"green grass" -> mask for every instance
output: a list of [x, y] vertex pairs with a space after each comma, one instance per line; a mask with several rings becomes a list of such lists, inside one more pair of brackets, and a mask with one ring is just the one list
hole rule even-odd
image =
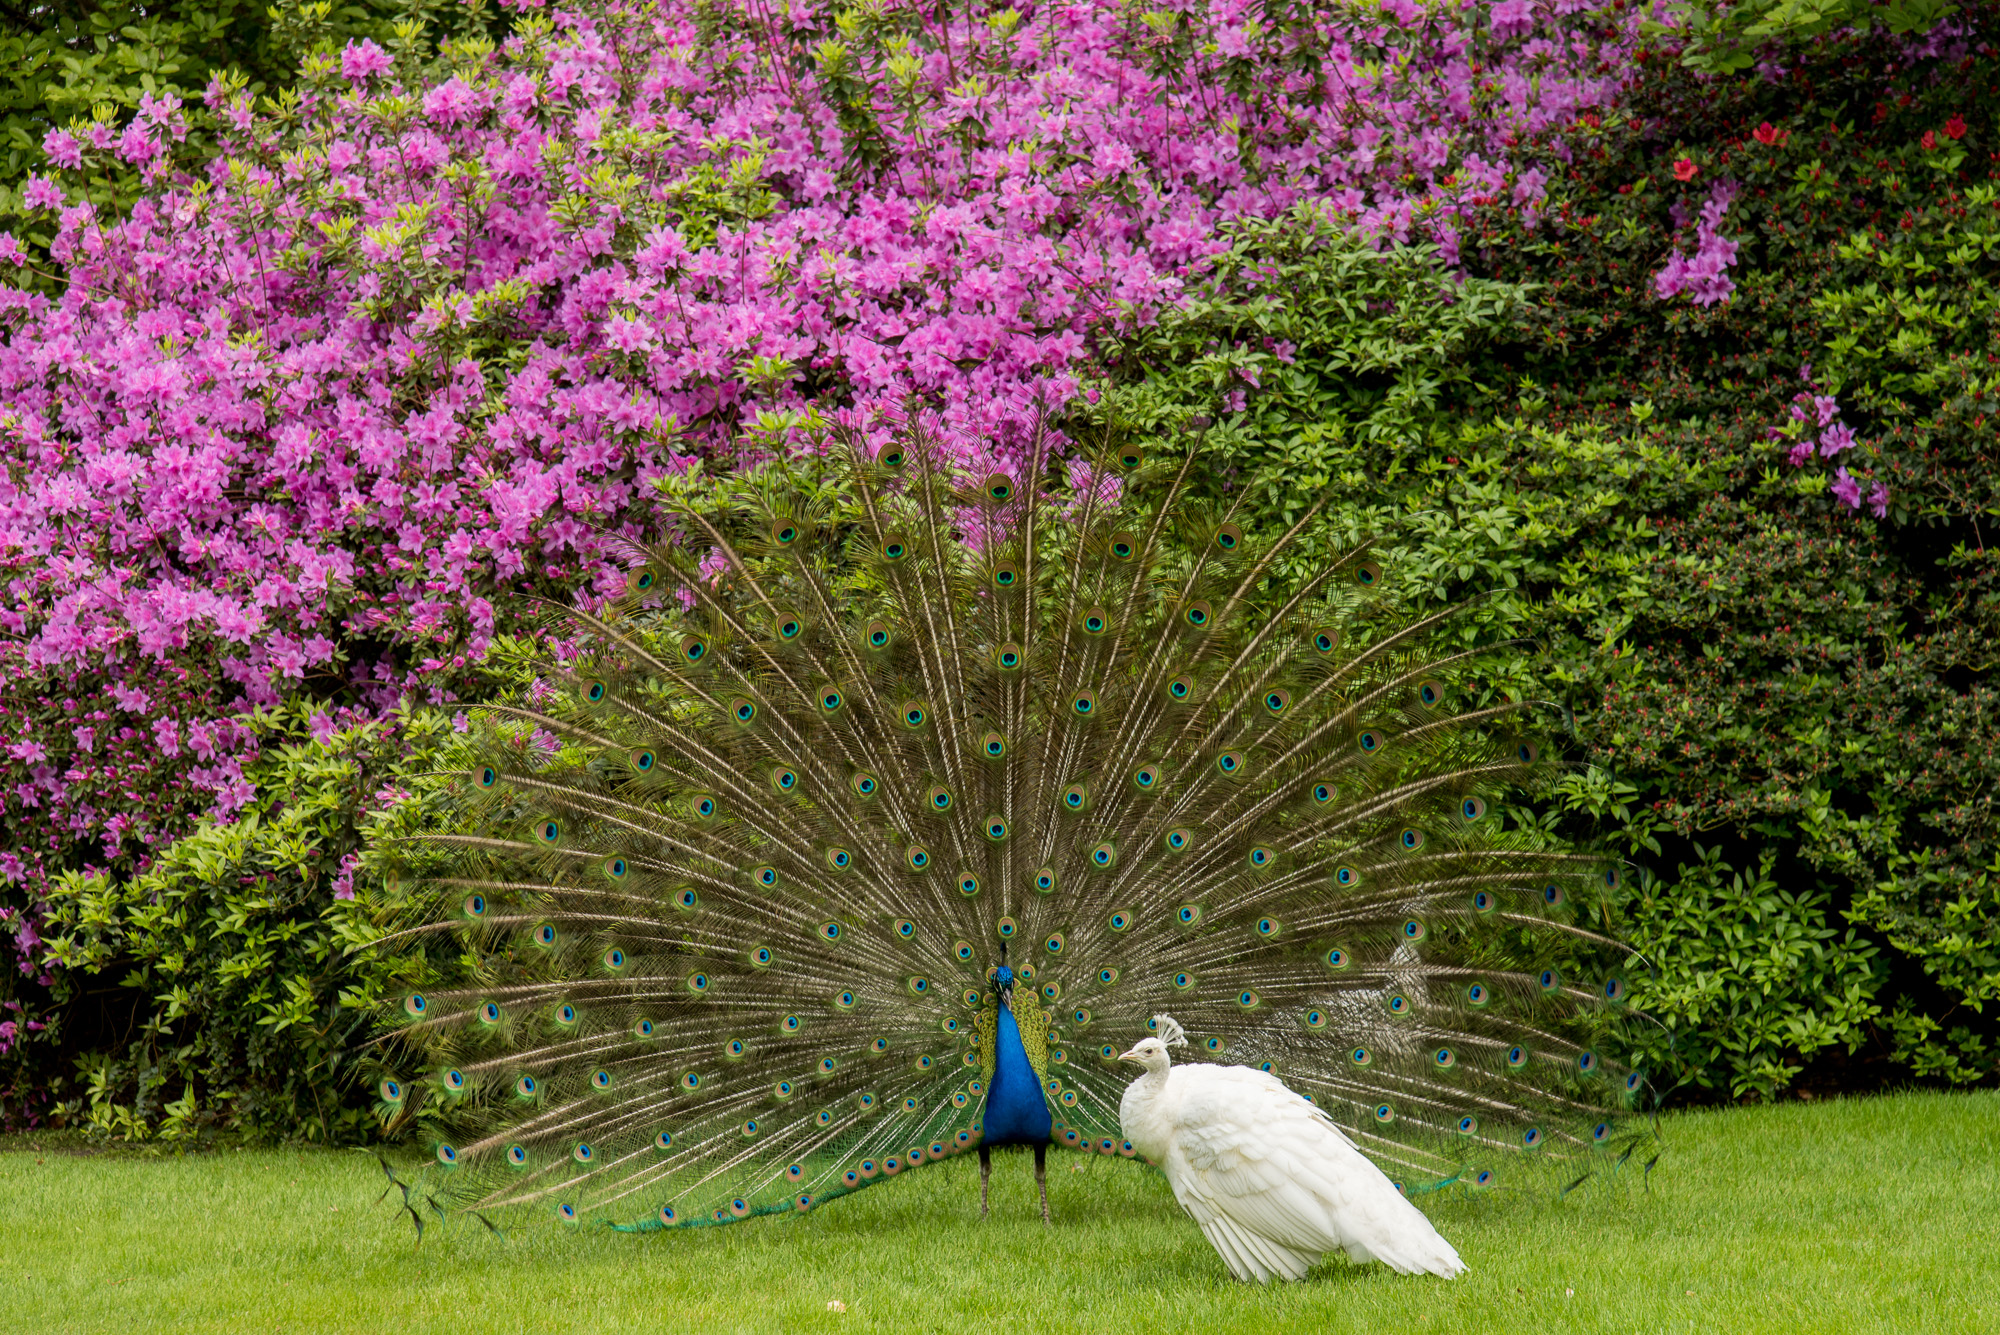
[[976, 1219], [977, 1167], [970, 1158], [928, 1167], [806, 1217], [639, 1237], [538, 1225], [497, 1241], [478, 1227], [431, 1228], [422, 1245], [375, 1200], [383, 1182], [373, 1160], [352, 1152], [236, 1151], [179, 1157], [77, 1152], [19, 1137], [0, 1144], [0, 1253], [5, 1329], [25, 1331], [909, 1331], [1349, 1331], [1394, 1335], [1426, 1331], [2000, 1331], [2000, 1094], [1908, 1096], [1675, 1116], [1664, 1125], [1667, 1150], [1649, 1184], [1583, 1191], [1564, 1201], [1429, 1197], [1425, 1207], [1472, 1268], [1452, 1283], [1328, 1261], [1304, 1283], [1265, 1290], [1233, 1283], [1158, 1176], [1125, 1162], [1051, 1155], [1055, 1228], [1038, 1223], [1026, 1155], [997, 1157], [994, 1218]]

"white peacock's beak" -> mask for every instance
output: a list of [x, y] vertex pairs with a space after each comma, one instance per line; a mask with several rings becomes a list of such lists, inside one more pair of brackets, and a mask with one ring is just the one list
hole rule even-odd
[[1144, 1059], [1136, 1048], [1120, 1054], [1119, 1060], [1133, 1062], [1143, 1064]]

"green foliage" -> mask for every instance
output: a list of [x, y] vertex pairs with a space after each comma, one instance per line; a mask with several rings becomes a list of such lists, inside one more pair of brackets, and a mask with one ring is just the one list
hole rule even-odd
[[1669, 6], [1686, 40], [1681, 59], [1688, 67], [1709, 74], [1736, 74], [1752, 68], [1762, 52], [1775, 48], [1788, 61], [1794, 54], [1786, 49], [1840, 29], [1857, 26], [1866, 32], [1877, 22], [1892, 35], [1927, 34], [1939, 21], [1960, 11], [1950, 0], [1759, 0], [1679, 0]]
[[[1580, 127], [1576, 162], [1551, 184], [1547, 225], [1530, 229], [1505, 205], [1476, 210], [1461, 234], [1462, 286], [1414, 251], [1365, 252], [1305, 219], [1243, 235], [1201, 303], [1118, 342], [1088, 425], [1162, 443], [1199, 418], [1224, 465], [1215, 477], [1266, 527], [1288, 522], [1317, 488], [1330, 487], [1326, 541], [1376, 533], [1411, 610], [1478, 598], [1471, 625], [1521, 636], [1529, 651], [1492, 671], [1494, 691], [1557, 700], [1571, 712], [1579, 771], [1560, 787], [1556, 827], [1640, 862], [1618, 930], [1651, 947], [1642, 994], [1666, 1029], [1639, 1057], [1692, 1090], [1768, 1098], [1796, 1082], [1875, 1082], [1887, 1067], [1958, 1084], [1993, 1078], [2000, 1043], [1993, 902], [2000, 791], [2000, 561], [1991, 545], [2000, 508], [1995, 205], [1995, 57], [1911, 66], [1858, 35], [1802, 48], [1800, 75], [1779, 85], [1702, 80], [1671, 61], [1646, 61], [1627, 125]], [[1731, 298], [1707, 309], [1656, 296], [1653, 280], [1721, 179], [1735, 182], [1722, 231], [1739, 246]], [[1812, 448], [1813, 395], [1830, 396], [1859, 443], [1832, 459]], [[1676, 144], [1648, 137], [1661, 123], [1679, 128]], [[1885, 517], [1863, 503], [1882, 487]]]
[[310, 715], [301, 705], [256, 718], [266, 737], [260, 758], [244, 769], [256, 798], [230, 822], [205, 821], [132, 878], [72, 871], [57, 881], [48, 900], [50, 948], [73, 975], [115, 984], [113, 1024], [78, 1056], [81, 1088], [57, 1114], [103, 1133], [130, 1139], [190, 1140], [215, 1134], [341, 1142], [369, 1135], [368, 1099], [350, 1083], [370, 1036], [369, 1011], [420, 958], [349, 952], [357, 913], [341, 895], [371, 888], [358, 856], [368, 815], [411, 780], [410, 753], [450, 730], [447, 716], [425, 712], [309, 739]]
[[1700, 1086], [1769, 1097], [1792, 1082], [1812, 1054], [1840, 1043], [1853, 1053], [1868, 1041], [1868, 1024], [1881, 1014], [1874, 1000], [1882, 982], [1876, 947], [1848, 927], [1844, 933], [1830, 921], [1828, 898], [1822, 891], [1782, 889], [1772, 876], [1775, 852], [1767, 848], [1754, 875], [1735, 870], [1721, 859], [1720, 849], [1696, 847], [1697, 863], [1680, 865], [1678, 878], [1669, 884], [1647, 873], [1627, 907], [1625, 939], [1652, 972], [1634, 987], [1634, 1005], [1662, 1022], [1659, 1031], [1641, 1033], [1634, 1047], [1658, 1084], [1690, 1082]]

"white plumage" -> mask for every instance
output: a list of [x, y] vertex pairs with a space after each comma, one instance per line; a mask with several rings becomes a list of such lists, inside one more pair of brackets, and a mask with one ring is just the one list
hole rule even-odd
[[1238, 1280], [1301, 1279], [1326, 1251], [1344, 1250], [1356, 1263], [1377, 1259], [1402, 1274], [1427, 1272], [1449, 1278], [1468, 1268], [1433, 1226], [1320, 1110], [1268, 1073], [1243, 1066], [1171, 1065], [1167, 1044], [1183, 1040], [1179, 1024], [1164, 1015], [1155, 1019], [1161, 1036], [1145, 1038], [1122, 1056], [1145, 1067], [1145, 1072], [1128, 1087], [1120, 1104], [1123, 1133], [1139, 1153], [1163, 1168], [1179, 1202], [1190, 1213]]

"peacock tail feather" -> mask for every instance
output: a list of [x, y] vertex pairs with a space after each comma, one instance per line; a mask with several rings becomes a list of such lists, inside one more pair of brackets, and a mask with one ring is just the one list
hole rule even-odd
[[651, 550], [611, 612], [562, 614], [575, 653], [541, 664], [535, 691], [486, 711], [452, 789], [453, 817], [424, 843], [450, 867], [424, 881], [415, 931], [456, 933], [464, 977], [400, 1001], [381, 1087], [385, 1118], [428, 1126], [448, 1199], [487, 1211], [519, 1206], [640, 1227], [714, 1223], [812, 1206], [975, 1145], [995, 1059], [996, 966], [1013, 967], [1012, 1007], [1062, 1147], [1130, 1156], [1119, 1130], [1120, 1053], [1170, 1011], [1209, 1058], [1275, 1069], [1408, 1188], [1487, 1180], [1534, 1161], [1621, 1162], [1641, 1139], [1617, 1117], [1645, 1084], [1598, 1055], [1625, 992], [1616, 973], [1568, 977], [1557, 961], [1609, 957], [1587, 928], [1614, 872], [1489, 815], [1489, 802], [1549, 769], [1518, 704], [1479, 702], [1473, 650], [1429, 651], [1451, 614], [1402, 622], [1384, 600], [1382, 567], [1362, 548], [1281, 582], [1314, 514], [1263, 546], [1196, 490], [1198, 455], [1152, 463], [1127, 450], [1064, 470], [1032, 447], [1009, 472], [957, 477], [916, 430], [878, 449], [841, 437], [809, 476], [775, 465], [681, 513], [682, 540]]

